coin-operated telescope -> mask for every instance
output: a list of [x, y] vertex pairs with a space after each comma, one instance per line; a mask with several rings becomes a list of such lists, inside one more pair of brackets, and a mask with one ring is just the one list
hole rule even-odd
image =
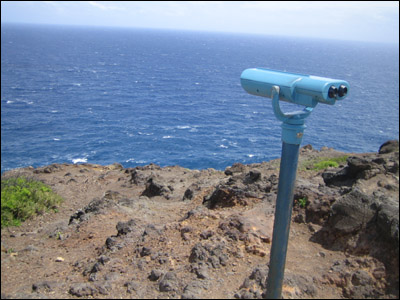
[[[304, 121], [318, 103], [333, 105], [338, 100], [343, 100], [349, 92], [349, 85], [346, 81], [315, 76], [291, 73], [261, 68], [250, 68], [241, 73], [241, 85], [248, 93], [259, 96], [272, 98], [273, 110], [276, 117], [282, 122], [282, 150], [278, 190], [276, 205], [269, 271], [267, 283], [267, 298], [272, 299], [281, 298], [282, 285], [283, 281], [290, 225], [293, 203], [293, 194], [300, 146], [305, 128]], [[303, 110], [290, 113], [282, 113], [279, 103], [280, 100], [304, 106]]]

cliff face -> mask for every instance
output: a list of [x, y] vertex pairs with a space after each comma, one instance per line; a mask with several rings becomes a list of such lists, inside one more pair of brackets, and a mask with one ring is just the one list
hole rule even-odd
[[[42, 180], [65, 199], [58, 213], [47, 213], [25, 222], [22, 226], [3, 229], [1, 235], [1, 298], [70, 298], [85, 297], [110, 298], [261, 298], [265, 292], [279, 172], [279, 160], [269, 162], [249, 165], [235, 164], [224, 171], [208, 170], [191, 170], [175, 166], [161, 168], [155, 165], [125, 169], [119, 164], [104, 166], [89, 164], [76, 165], [57, 164], [35, 169], [30, 167], [7, 172], [2, 176], [23, 175]], [[301, 148], [296, 185], [283, 292], [283, 298], [398, 298], [399, 214], [399, 157], [398, 142], [393, 141], [382, 146], [378, 153], [350, 154], [347, 162], [337, 168], [318, 171], [307, 169], [311, 161], [321, 157], [337, 157], [346, 154], [327, 148], [316, 151], [309, 145]]]

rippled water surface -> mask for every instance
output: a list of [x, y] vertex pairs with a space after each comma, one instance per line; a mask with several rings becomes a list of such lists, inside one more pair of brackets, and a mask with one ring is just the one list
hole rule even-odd
[[211, 168], [222, 169], [236, 162], [248, 163], [259, 162], [279, 157], [281, 149], [280, 124], [274, 117], [270, 99], [248, 95], [240, 86], [240, 74], [246, 68], [261, 67], [342, 79], [350, 83], [351, 88], [348, 98], [333, 106], [319, 105], [307, 120], [303, 144], [311, 144], [315, 147], [330, 146], [342, 151], [357, 152], [377, 151], [382, 142], [399, 136], [399, 74], [398, 47], [389, 45], [321, 40], [296, 39], [262, 36], [152, 30], [2, 25], [1, 34], [1, 171], [31, 165], [35, 167], [52, 163], [75, 163], [84, 162], [104, 164], [119, 162], [125, 167], [154, 163], [164, 166], [177, 164], [190, 168]]

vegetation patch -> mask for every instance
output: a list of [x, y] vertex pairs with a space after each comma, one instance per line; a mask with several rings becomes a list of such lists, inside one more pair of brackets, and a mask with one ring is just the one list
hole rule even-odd
[[303, 169], [312, 170], [318, 171], [326, 169], [330, 167], [338, 167], [342, 164], [346, 163], [346, 161], [348, 157], [348, 155], [344, 155], [342, 156], [327, 158], [329, 157], [323, 157], [308, 161], [303, 164]]
[[54, 193], [50, 187], [41, 182], [23, 177], [11, 177], [13, 178], [1, 179], [1, 228], [9, 226], [19, 226], [22, 222], [31, 217], [49, 210], [57, 211], [56, 208], [63, 200], [60, 196]]

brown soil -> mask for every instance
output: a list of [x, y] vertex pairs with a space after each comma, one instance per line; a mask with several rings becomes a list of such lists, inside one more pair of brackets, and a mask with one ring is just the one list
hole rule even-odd
[[[49, 212], [24, 222], [20, 227], [9, 227], [1, 231], [1, 298], [250, 298], [260, 298], [265, 289], [272, 235], [274, 206], [279, 160], [271, 162], [246, 166], [238, 164], [230, 167], [231, 173], [213, 170], [191, 170], [176, 166], [161, 168], [155, 165], [126, 169], [117, 164], [106, 166], [90, 164], [75, 165], [57, 164], [35, 169], [31, 167], [11, 171], [3, 175], [22, 174], [43, 181], [65, 199], [57, 213]], [[306, 222], [305, 210], [295, 203], [290, 232], [283, 290], [283, 298], [356, 298], [363, 294], [362, 285], [372, 285], [373, 291], [366, 292], [365, 297], [393, 298], [399, 297], [389, 286], [386, 263], [368, 254], [355, 254], [325, 246], [319, 242], [311, 241], [324, 224], [320, 222]], [[330, 149], [319, 151], [302, 148], [296, 186], [311, 189], [326, 188], [320, 172], [303, 169], [302, 162], [320, 156], [338, 156], [344, 154]], [[366, 180], [360, 180], [358, 184], [366, 190], [373, 188]], [[332, 188], [332, 197], [340, 197], [340, 189]], [[398, 204], [398, 176], [396, 192]]]

